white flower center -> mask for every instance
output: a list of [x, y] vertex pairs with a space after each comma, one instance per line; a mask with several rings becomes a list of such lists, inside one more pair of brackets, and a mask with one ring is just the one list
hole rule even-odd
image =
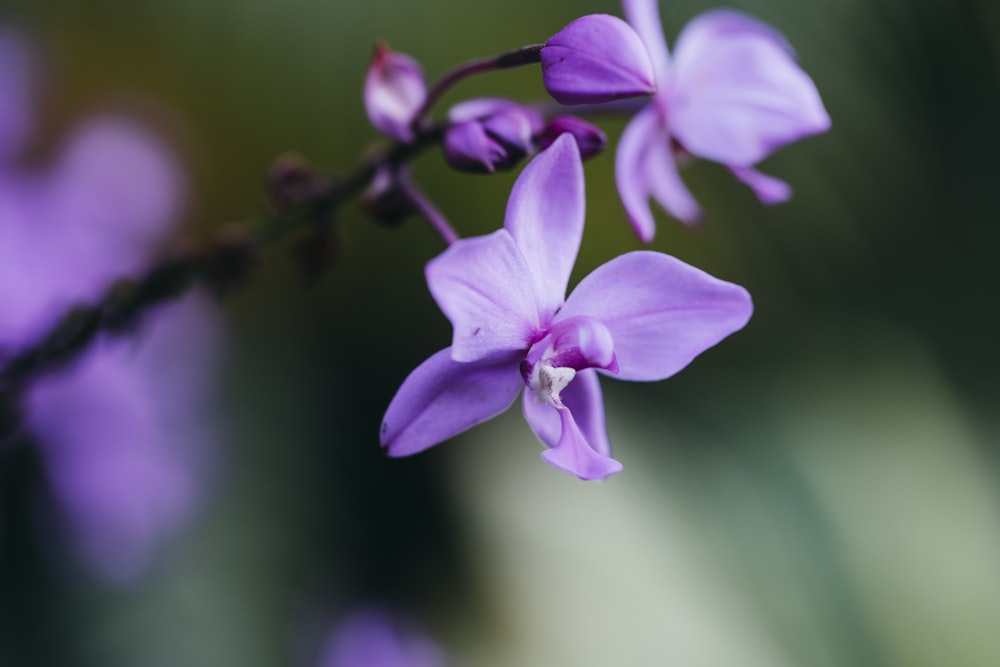
[[572, 381], [576, 374], [577, 370], [567, 367], [554, 367], [544, 362], [534, 365], [528, 385], [535, 394], [538, 401], [542, 403], [546, 403], [558, 408], [563, 407], [560, 394], [563, 389]]

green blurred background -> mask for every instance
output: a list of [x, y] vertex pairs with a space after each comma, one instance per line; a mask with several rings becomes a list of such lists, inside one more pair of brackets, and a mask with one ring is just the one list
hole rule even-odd
[[[219, 409], [226, 435], [218, 444], [226, 465], [200, 518], [140, 583], [117, 589], [53, 568], [26, 521], [5, 527], [0, 585], [0, 657], [12, 665], [125, 666], [310, 665], [328, 623], [360, 602], [376, 601], [415, 616], [461, 666], [621, 665], [699, 667], [988, 667], [1000, 664], [1000, 479], [996, 247], [1000, 241], [997, 156], [1000, 151], [1000, 6], [993, 0], [753, 0], [731, 3], [784, 31], [834, 119], [832, 132], [786, 148], [763, 165], [796, 189], [790, 204], [765, 209], [718, 165], [698, 163], [685, 176], [707, 211], [707, 224], [693, 232], [661, 216], [655, 247], [750, 289], [757, 305], [752, 324], [671, 380], [651, 386], [605, 382], [609, 430], [625, 472], [603, 484], [584, 484], [539, 462], [537, 444], [517, 411], [412, 459], [387, 461], [377, 451], [380, 415], [407, 372], [449, 340], [450, 329], [424, 288], [421, 267], [442, 247], [419, 219], [392, 230], [372, 224], [352, 205], [336, 222], [342, 254], [320, 283], [303, 281], [284, 246], [266, 253], [246, 285], [223, 302], [229, 337]], [[89, 113], [125, 106], [173, 138], [191, 176], [188, 235], [206, 237], [222, 224], [264, 210], [263, 175], [276, 156], [292, 149], [336, 172], [346, 172], [377, 138], [366, 122], [360, 92], [372, 44], [379, 38], [419, 59], [431, 78], [460, 61], [542, 41], [575, 17], [590, 12], [621, 13], [613, 0], [396, 1], [234, 0], [1, 0], [0, 20], [23, 28], [36, 44], [43, 69], [42, 147]], [[432, 150], [416, 163], [417, 180], [464, 236], [495, 230], [516, 172], [487, 178], [452, 173]], [[615, 195], [611, 152], [587, 163], [588, 225], [575, 280], [619, 253], [638, 248]], [[486, 93], [541, 99], [539, 72], [529, 69], [487, 75], [461, 85], [446, 102]], [[29, 459], [2, 498], [27, 515], [42, 474]], [[660, 2], [668, 39], [710, 3], [699, 0]], [[615, 140], [623, 121], [603, 124]]]

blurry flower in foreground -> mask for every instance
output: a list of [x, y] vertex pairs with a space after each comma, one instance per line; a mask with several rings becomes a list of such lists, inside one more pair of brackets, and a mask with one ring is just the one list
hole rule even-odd
[[630, 26], [619, 18], [604, 14], [594, 14], [578, 18], [547, 40], [540, 53], [544, 87], [556, 101], [568, 105], [609, 102], [618, 99], [650, 94], [655, 91], [653, 68], [640, 38]]
[[656, 228], [647, 200], [652, 196], [668, 213], [689, 224], [701, 217], [700, 208], [679, 177], [677, 158], [691, 155], [722, 163], [767, 205], [786, 201], [792, 192], [787, 184], [751, 167], [785, 144], [829, 129], [830, 121], [812, 79], [797, 65], [793, 50], [779, 33], [762, 22], [734, 10], [714, 10], [696, 17], [680, 33], [672, 62], [663, 34], [656, 0], [622, 0], [626, 17], [639, 33], [653, 61], [658, 89], [651, 103], [630, 122], [619, 143], [616, 161], [616, 180], [625, 209], [639, 238], [651, 242]]
[[712, 277], [672, 257], [648, 251], [628, 253], [604, 264], [582, 280], [568, 298], [564, 296], [582, 237], [584, 222], [584, 179], [579, 149], [570, 135], [563, 135], [526, 167], [515, 183], [507, 208], [504, 228], [490, 235], [458, 241], [427, 265], [426, 274], [431, 293], [454, 327], [453, 345], [430, 357], [408, 376], [388, 407], [381, 429], [381, 443], [390, 456], [410, 456], [506, 411], [524, 385], [523, 414], [534, 432], [550, 448], [542, 454], [545, 461], [582, 479], [599, 479], [621, 471], [621, 463], [611, 458], [597, 371], [634, 381], [664, 380], [682, 369], [696, 356], [746, 324], [753, 307], [745, 289]]
[[447, 663], [444, 653], [435, 643], [417, 632], [404, 626], [387, 613], [372, 609], [366, 609], [354, 613], [340, 622], [324, 646], [319, 667], [444, 667]]
[[422, 69], [417, 61], [407, 55], [393, 51], [384, 44], [380, 43], [375, 46], [373, 57], [367, 72], [364, 87], [364, 101], [369, 120], [376, 129], [389, 137], [402, 141], [409, 141], [413, 139], [411, 124], [414, 115], [426, 99], [426, 89]]
[[[202, 419], [207, 403], [206, 376], [210, 371], [218, 325], [207, 301], [194, 295], [153, 312], [135, 336], [121, 339], [101, 338], [71, 367], [35, 380], [25, 395], [26, 424], [38, 442], [54, 495], [81, 557], [98, 574], [112, 580], [127, 580], [139, 575], [162, 542], [179, 530], [195, 511], [201, 492], [208, 435]], [[72, 136], [60, 157], [46, 174], [16, 171], [8, 160], [0, 161], [0, 349], [15, 350], [32, 343], [73, 303], [98, 299], [113, 279], [141, 270], [176, 216], [183, 192], [180, 170], [156, 139], [136, 125], [121, 118], [107, 117], [90, 120]], [[15, 85], [0, 91], [0, 100], [28, 102], [21, 77], [6, 75], [26, 58], [21, 51], [16, 58], [0, 44], [0, 86]], [[10, 125], [0, 128], [0, 136], [10, 136]]]

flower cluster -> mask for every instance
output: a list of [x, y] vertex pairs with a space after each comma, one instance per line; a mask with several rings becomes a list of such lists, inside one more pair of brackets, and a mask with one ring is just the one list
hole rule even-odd
[[[524, 386], [523, 413], [530, 427], [546, 447], [545, 461], [582, 479], [602, 479], [622, 469], [611, 456], [598, 377], [654, 382], [674, 375], [705, 350], [744, 326], [752, 313], [751, 298], [744, 288], [715, 278], [669, 255], [648, 251], [629, 252], [599, 267], [565, 296], [584, 229], [584, 180], [582, 158], [598, 154], [606, 141], [600, 130], [578, 116], [503, 99], [474, 99], [452, 106], [442, 127], [445, 160], [458, 170], [485, 173], [510, 168], [526, 156], [538, 153], [519, 175], [510, 196], [503, 228], [485, 237], [459, 239], [435, 209], [413, 203], [447, 231], [448, 250], [428, 263], [425, 274], [431, 294], [454, 328], [451, 346], [431, 356], [407, 377], [388, 407], [381, 429], [381, 443], [390, 456], [408, 456], [448, 439], [508, 409]], [[796, 65], [793, 52], [776, 30], [733, 10], [708, 12], [682, 30], [672, 62], [664, 39], [655, 0], [623, 0], [627, 22], [605, 14], [577, 18], [536, 50], [546, 89], [561, 105], [600, 105], [638, 96], [651, 96], [627, 126], [617, 149], [616, 181], [627, 216], [641, 241], [651, 242], [655, 227], [649, 197], [685, 223], [697, 220], [701, 210], [680, 179], [678, 165], [695, 156], [723, 163], [768, 205], [788, 199], [790, 187], [752, 167], [782, 145], [829, 128], [829, 120], [811, 79]], [[440, 90], [425, 87], [421, 68], [411, 57], [378, 48], [369, 72], [364, 96], [373, 126], [403, 143], [416, 141], [426, 125], [425, 114]], [[465, 74], [459, 70], [441, 81], [451, 85]]]
[[[664, 380], [748, 322], [753, 308], [748, 291], [660, 252], [639, 249], [611, 259], [569, 289], [585, 223], [584, 160], [600, 155], [609, 140], [587, 117], [595, 112], [632, 115], [616, 149], [615, 178], [625, 214], [642, 243], [653, 241], [655, 217], [649, 199], [686, 224], [698, 220], [702, 211], [680, 177], [681, 166], [696, 157], [721, 163], [768, 205], [789, 199], [790, 185], [757, 170], [756, 165], [781, 146], [828, 129], [831, 124], [812, 80], [800, 69], [790, 46], [776, 30], [740, 12], [722, 9], [698, 16], [681, 31], [671, 56], [664, 39], [656, 0], [623, 0], [625, 20], [605, 14], [582, 16], [542, 43], [459, 66], [429, 85], [416, 59], [377, 45], [364, 84], [364, 103], [371, 125], [389, 141], [343, 179], [325, 178], [293, 159], [273, 174], [275, 214], [238, 238], [251, 245], [309, 226], [306, 242], [327, 237], [322, 218], [355, 196], [377, 220], [394, 223], [416, 212], [426, 218], [449, 247], [426, 265], [427, 288], [453, 328], [451, 344], [428, 358], [402, 382], [381, 424], [381, 445], [390, 457], [407, 456], [425, 450], [503, 412], [523, 393], [522, 411], [549, 464], [587, 481], [619, 473], [606, 429], [600, 377], [641, 382]], [[145, 338], [133, 345], [95, 325], [75, 364], [49, 364], [33, 378], [21, 362], [43, 360], [47, 342], [62, 340], [58, 324], [77, 304], [98, 302], [117, 278], [145, 271], [183, 200], [183, 181], [175, 162], [147, 132], [120, 117], [96, 118], [79, 128], [48, 170], [24, 171], [14, 162], [31, 132], [31, 66], [20, 40], [0, 32], [0, 400], [17, 393], [26, 408], [24, 422], [39, 443], [55, 495], [85, 558], [105, 575], [125, 579], [140, 571], [162, 538], [177, 531], [198, 504], [203, 435], [177, 427], [202, 422], [187, 418], [199, 408], [201, 379], [216, 325], [196, 295], [157, 311], [144, 325]], [[514, 183], [501, 229], [485, 236], [462, 239], [436, 205], [415, 186], [412, 159], [430, 146], [440, 146], [446, 162], [460, 172], [490, 174], [527, 163]], [[434, 105], [452, 87], [473, 74], [539, 64], [544, 86], [555, 102], [529, 103], [495, 96], [463, 100], [435, 118]], [[194, 269], [188, 283], [222, 281], [232, 254], [204, 252], [177, 264]], [[129, 304], [129, 313], [182, 292], [172, 288]]]

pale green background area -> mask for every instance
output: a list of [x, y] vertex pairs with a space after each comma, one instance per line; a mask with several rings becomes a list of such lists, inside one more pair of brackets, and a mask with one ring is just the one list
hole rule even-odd
[[[707, 211], [707, 224], [692, 232], [661, 215], [655, 247], [751, 289], [757, 310], [750, 326], [668, 381], [651, 386], [605, 382], [609, 430], [625, 472], [603, 484], [585, 484], [547, 467], [517, 411], [411, 460], [387, 461], [376, 452], [380, 414], [407, 371], [448, 342], [449, 328], [425, 290], [421, 269], [441, 244], [418, 219], [392, 230], [372, 224], [352, 205], [337, 221], [343, 253], [320, 284], [305, 284], [283, 247], [267, 252], [247, 284], [223, 302], [230, 342], [219, 404], [225, 466], [201, 518], [140, 584], [116, 590], [49, 564], [26, 528], [21, 542], [5, 527], [6, 570], [0, 595], [0, 664], [121, 667], [309, 665], [318, 638], [333, 619], [360, 601], [380, 601], [409, 613], [452, 652], [456, 665], [675, 665], [681, 667], [987, 667], [1000, 663], [1000, 494], [995, 249], [1000, 240], [995, 157], [1000, 147], [1000, 12], [992, 0], [763, 0], [732, 3], [784, 31], [818, 86], [833, 120], [832, 132], [786, 148], [763, 165], [796, 189], [792, 203], [766, 209], [716, 165], [696, 163], [685, 176]], [[46, 76], [38, 156], [86, 113], [128, 107], [172, 136], [192, 178], [187, 234], [198, 236], [263, 209], [262, 176], [275, 156], [293, 149], [338, 173], [347, 170], [376, 138], [365, 119], [359, 90], [375, 39], [416, 56], [433, 77], [457, 62], [541, 41], [583, 12], [621, 13], [615, 2], [456, 2], [3, 0], [0, 17], [24, 27], [37, 44]], [[415, 164], [419, 183], [465, 236], [495, 230], [516, 172], [488, 178], [452, 173], [432, 150]], [[621, 252], [638, 248], [614, 191], [612, 153], [587, 163], [588, 225], [576, 278]], [[544, 95], [536, 69], [491, 74], [463, 84], [448, 100], [488, 93], [536, 100]], [[668, 38], [709, 2], [661, 2]], [[37, 482], [28, 470], [19, 497], [29, 499]], [[604, 124], [614, 141], [624, 123]]]

